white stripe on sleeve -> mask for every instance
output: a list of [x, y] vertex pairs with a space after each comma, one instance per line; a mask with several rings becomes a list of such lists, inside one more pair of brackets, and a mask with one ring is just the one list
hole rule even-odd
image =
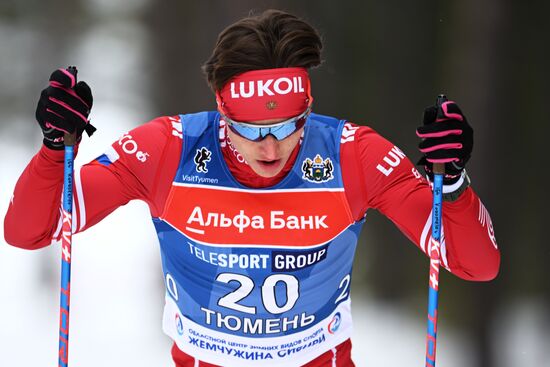
[[76, 195], [73, 199], [76, 204], [76, 211], [74, 211], [74, 215], [75, 219], [78, 215], [78, 228], [73, 228], [73, 230], [80, 231], [83, 229], [86, 224], [86, 216], [85, 203], [83, 193], [81, 178], [81, 168], [75, 170], [75, 175], [74, 179]]
[[[431, 210], [429, 215], [422, 231], [420, 242], [420, 246], [423, 252], [429, 256], [430, 246], [432, 238], [431, 236], [432, 214]], [[446, 251], [446, 245], [444, 228], [443, 223], [441, 223], [440, 244], [440, 256], [443, 266], [447, 269], [449, 269]]]

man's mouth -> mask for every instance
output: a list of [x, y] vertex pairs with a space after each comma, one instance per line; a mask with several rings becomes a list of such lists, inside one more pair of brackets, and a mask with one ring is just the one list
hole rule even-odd
[[282, 160], [278, 159], [275, 159], [277, 160], [257, 160], [257, 161], [261, 166], [268, 167], [272, 167], [277, 165]]

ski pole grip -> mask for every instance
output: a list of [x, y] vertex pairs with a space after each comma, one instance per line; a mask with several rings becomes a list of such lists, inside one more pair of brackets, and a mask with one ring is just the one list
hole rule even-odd
[[[64, 135], [64, 145], [67, 146], [74, 146], [76, 143], [76, 132], [72, 134], [66, 133]], [[78, 71], [76, 67], [77, 66], [68, 66], [66, 70], [74, 76], [76, 82], [76, 79]]]
[[434, 163], [433, 166], [433, 173], [435, 174], [444, 175], [445, 173], [445, 165], [442, 163]]
[[[445, 173], [445, 164], [443, 163], [434, 163], [433, 166], [433, 173], [436, 174], [444, 175]], [[448, 101], [447, 97], [443, 94], [439, 94], [436, 100], [436, 105], [438, 109], [437, 113], [440, 118], [441, 106], [444, 102]]]
[[65, 133], [64, 136], [64, 145], [67, 146], [74, 146], [76, 142], [76, 135], [75, 133], [71, 134]]

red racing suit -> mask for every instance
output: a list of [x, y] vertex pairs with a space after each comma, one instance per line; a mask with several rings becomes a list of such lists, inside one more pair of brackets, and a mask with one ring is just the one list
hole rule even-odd
[[[182, 151], [182, 133], [175, 123], [180, 117], [159, 117], [125, 134], [108, 149], [105, 154], [75, 171], [73, 227], [75, 233], [83, 231], [97, 223], [117, 208], [135, 199], [142, 200], [148, 204], [152, 217], [162, 216]], [[402, 232], [425, 253], [430, 240], [432, 193], [428, 182], [422, 177], [402, 151], [370, 128], [346, 122], [341, 137], [341, 164], [346, 197], [354, 219], [358, 221], [363, 219], [368, 209], [376, 209], [395, 223]], [[17, 182], [5, 220], [5, 238], [8, 243], [26, 249], [38, 249], [61, 239], [60, 199], [63, 183], [63, 152], [51, 150], [43, 146], [33, 158]], [[441, 264], [458, 277], [468, 280], [484, 281], [493, 279], [498, 271], [500, 258], [489, 213], [470, 186], [455, 202], [443, 202]], [[239, 183], [252, 188], [266, 188], [278, 182], [295, 166], [299, 148], [298, 144], [284, 168], [275, 178], [264, 178], [256, 175], [232, 145], [226, 135], [226, 126], [220, 125], [219, 141], [225, 162], [231, 173]], [[330, 365], [351, 366], [351, 344], [348, 340], [307, 364], [312, 367]], [[174, 345], [172, 353], [178, 366], [196, 366], [194, 358], [183, 353]], [[199, 366], [212, 366], [201, 361]]]

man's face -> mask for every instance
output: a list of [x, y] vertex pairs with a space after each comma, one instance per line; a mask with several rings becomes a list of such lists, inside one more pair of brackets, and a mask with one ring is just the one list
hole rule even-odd
[[[228, 135], [232, 143], [236, 149], [244, 158], [255, 173], [263, 177], [269, 178], [275, 176], [283, 169], [295, 147], [299, 141], [303, 131], [303, 127], [291, 135], [280, 141], [270, 135], [260, 141], [255, 142], [242, 137], [236, 134], [228, 128]], [[254, 123], [260, 125], [268, 125], [283, 121], [285, 119], [277, 119], [275, 120], [268, 120]]]

